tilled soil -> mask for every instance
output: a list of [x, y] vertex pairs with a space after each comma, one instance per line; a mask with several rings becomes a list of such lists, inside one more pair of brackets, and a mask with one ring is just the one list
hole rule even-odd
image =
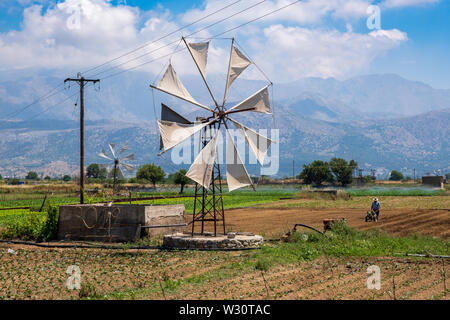
[[[242, 209], [227, 210], [225, 214], [227, 230], [252, 232], [269, 236], [280, 235], [293, 228], [294, 224], [301, 223], [323, 230], [323, 220], [330, 218], [337, 219], [346, 218], [348, 226], [362, 230], [367, 230], [373, 228], [379, 228], [395, 235], [399, 235], [403, 236], [408, 234], [417, 233], [439, 237], [447, 239], [450, 238], [450, 210], [441, 210], [421, 209], [415, 210], [409, 209], [383, 210], [380, 214], [379, 222], [364, 222], [366, 211], [359, 209], [321, 209], [299, 208], [244, 208]], [[210, 225], [208, 225], [208, 230], [212, 230]]]

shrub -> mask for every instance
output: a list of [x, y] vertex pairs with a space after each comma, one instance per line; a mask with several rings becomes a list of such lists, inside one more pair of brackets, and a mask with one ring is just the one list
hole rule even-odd
[[333, 176], [328, 162], [323, 161], [319, 160], [316, 160], [311, 163], [307, 165], [303, 165], [303, 170], [297, 178], [302, 179], [305, 184], [312, 184], [320, 186], [324, 182], [333, 182]]
[[390, 174], [389, 180], [394, 181], [402, 181], [400, 180], [404, 179], [404, 177], [402, 173], [396, 170], [392, 170]]
[[5, 229], [0, 234], [0, 238], [30, 240], [43, 241], [47, 241], [55, 239], [57, 235], [59, 208], [58, 206], [50, 206], [44, 217], [42, 217], [38, 212], [33, 212], [28, 215], [26, 219], [13, 221], [7, 224]]
[[43, 223], [42, 227], [40, 231], [40, 240], [44, 241], [48, 241], [54, 239], [56, 239], [57, 235], [58, 226], [59, 208], [60, 207], [52, 205], [48, 208], [47, 215]]

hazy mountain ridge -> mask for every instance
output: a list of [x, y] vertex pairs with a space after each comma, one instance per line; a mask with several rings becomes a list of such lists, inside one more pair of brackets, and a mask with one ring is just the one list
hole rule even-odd
[[[450, 103], [450, 90], [434, 89], [423, 83], [407, 80], [395, 75], [370, 75], [357, 77], [344, 81], [333, 79], [308, 78], [285, 84], [275, 84], [271, 96], [273, 103], [274, 116], [254, 113], [238, 113], [232, 117], [255, 129], [279, 128], [280, 176], [292, 174], [292, 159], [296, 160], [297, 165], [319, 158], [327, 160], [333, 156], [355, 159], [361, 164], [383, 168], [416, 167], [419, 171], [448, 167], [450, 155], [449, 137]], [[60, 174], [68, 170], [76, 171], [79, 145], [77, 96], [64, 103], [51, 105], [78, 91], [76, 85], [25, 111], [15, 120], [5, 120], [5, 115], [20, 109], [40, 95], [51, 89], [51, 85], [59, 81], [57, 75], [38, 74], [28, 79], [25, 72], [9, 73], [7, 80], [0, 82], [0, 173], [4, 175], [21, 174], [32, 169], [49, 174]], [[193, 121], [197, 115], [207, 115], [201, 109], [156, 91], [154, 98], [148, 85], [154, 80], [152, 76], [144, 73], [127, 73], [119, 78], [112, 78], [102, 82], [96, 92], [90, 86], [86, 91], [86, 163], [102, 161], [95, 155], [110, 142], [126, 142], [135, 151], [138, 165], [146, 162], [155, 161], [169, 171], [175, 170], [175, 166], [156, 156], [159, 144], [155, 113], [159, 114], [162, 101]], [[264, 86], [266, 82], [238, 79], [232, 86], [227, 102], [229, 107]], [[192, 76], [182, 78], [194, 98], [206, 104], [213, 102], [202, 82]], [[220, 96], [222, 85], [220, 77], [213, 76], [209, 79], [214, 92]], [[258, 166], [250, 166], [249, 172], [259, 174]], [[51, 106], [50, 111], [37, 117], [33, 116]]]
[[[292, 159], [296, 159], [296, 166], [300, 171], [300, 165], [318, 158], [327, 160], [331, 157], [338, 156], [348, 159], [356, 159], [362, 166], [389, 169], [405, 167], [416, 168], [417, 172], [446, 167], [450, 170], [448, 160], [450, 152], [449, 135], [450, 109], [426, 113], [422, 115], [392, 120], [355, 122], [346, 124], [312, 119], [300, 116], [292, 117], [283, 116], [284, 111], [280, 110], [276, 122], [279, 128], [280, 171], [279, 176], [290, 175], [292, 170]], [[0, 144], [1, 159], [0, 172], [3, 176], [15, 174], [19, 176], [32, 169], [44, 174], [57, 175], [69, 171], [76, 173], [79, 146], [78, 121], [45, 120], [27, 128], [23, 126], [19, 129], [10, 128], [10, 123], [0, 122], [0, 133], [3, 138]], [[170, 172], [179, 168], [170, 162], [170, 153], [163, 158], [158, 158], [159, 137], [155, 122], [87, 121], [86, 126], [86, 163], [98, 162], [108, 164], [96, 155], [102, 148], [106, 148], [108, 142], [126, 142], [136, 154], [136, 165], [148, 162], [156, 162]], [[246, 116], [239, 119], [248, 125], [257, 128], [258, 121]], [[258, 166], [251, 165], [248, 171], [253, 174], [259, 174]], [[263, 116], [268, 127], [270, 130], [272, 121], [270, 116]], [[260, 125], [265, 121], [259, 121]]]

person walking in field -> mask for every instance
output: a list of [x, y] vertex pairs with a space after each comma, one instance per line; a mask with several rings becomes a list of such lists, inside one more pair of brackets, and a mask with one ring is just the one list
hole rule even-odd
[[380, 201], [379, 203], [378, 198], [374, 197], [376, 198], [373, 198], [373, 201], [371, 207], [372, 213], [373, 211], [376, 215], [376, 221], [378, 221], [380, 210], [380, 206], [381, 208]]

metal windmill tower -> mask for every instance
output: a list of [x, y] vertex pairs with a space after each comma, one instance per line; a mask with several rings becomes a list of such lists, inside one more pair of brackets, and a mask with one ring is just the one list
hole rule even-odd
[[104, 149], [97, 155], [108, 160], [113, 161], [113, 193], [117, 192], [116, 188], [117, 184], [117, 175], [120, 171], [121, 174], [121, 167], [125, 168], [128, 172], [132, 172], [134, 169], [134, 165], [128, 164], [123, 161], [130, 160], [135, 160], [134, 153], [128, 155], [120, 159], [121, 154], [130, 149], [126, 144], [122, 144], [122, 146], [118, 154], [116, 156], [115, 144], [111, 143], [108, 145], [112, 155], [112, 158], [107, 155]]
[[264, 158], [270, 145], [273, 141], [261, 135], [230, 117], [233, 113], [248, 112], [271, 114], [268, 88], [273, 84], [270, 82], [264, 87], [241, 102], [228, 109], [224, 108], [230, 86], [233, 82], [252, 62], [235, 46], [234, 39], [231, 40], [231, 48], [225, 89], [222, 103], [219, 104], [214, 96], [206, 79], [206, 70], [208, 50], [210, 42], [188, 43], [185, 38], [182, 38], [193, 60], [214, 103], [214, 107], [210, 108], [196, 101], [186, 89], [179, 79], [171, 63], [170, 62], [158, 85], [149, 85], [153, 88], [185, 101], [210, 112], [210, 116], [203, 118], [197, 118], [195, 122], [191, 122], [166, 106], [162, 104], [162, 114], [158, 124], [161, 135], [163, 153], [199, 132], [201, 134], [202, 148], [185, 176], [196, 182], [193, 218], [192, 223], [192, 236], [195, 232], [195, 223], [201, 223], [201, 233], [205, 233], [205, 222], [214, 222], [214, 235], [217, 235], [217, 227], [220, 222], [223, 227], [223, 233], [226, 233], [225, 219], [222, 194], [221, 168], [217, 160], [218, 153], [217, 146], [220, 129], [225, 129], [227, 137], [226, 152], [226, 178], [229, 192], [246, 186], [251, 186], [255, 189], [252, 181], [239, 155], [227, 125], [231, 122], [245, 139], [261, 165], [263, 165]]

